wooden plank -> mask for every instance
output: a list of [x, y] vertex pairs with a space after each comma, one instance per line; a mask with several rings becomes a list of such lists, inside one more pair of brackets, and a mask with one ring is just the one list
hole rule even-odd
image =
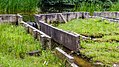
[[54, 48], [56, 49], [56, 55], [64, 61], [65, 60], [66, 60], [65, 65], [66, 63], [66, 67], [77, 67], [79, 66], [75, 64], [74, 61], [74, 57], [72, 57], [72, 56], [68, 54], [64, 51], [58, 47]]
[[67, 48], [71, 50], [77, 52], [75, 51], [79, 51], [80, 46], [79, 43], [80, 45], [79, 36], [78, 34], [73, 34], [62, 30], [52, 26], [48, 24], [43, 22], [44, 21], [38, 21], [40, 22], [36, 22], [38, 23], [40, 27], [39, 27], [41, 31], [50, 36], [52, 39], [58, 43], [63, 45]]
[[0, 23], [8, 22], [9, 23], [18, 24], [18, 21], [19, 23], [22, 19], [21, 15], [17, 14], [0, 14]]
[[89, 18], [90, 14], [89, 16], [89, 12], [65, 12], [63, 13], [55, 13], [43, 14], [35, 15], [35, 20], [37, 17], [37, 20], [45, 21], [46, 23], [53, 22], [58, 22], [56, 21], [60, 22], [63, 22], [68, 23], [66, 22], [70, 21], [74, 19], [77, 19], [83, 16], [85, 18]]
[[23, 21], [21, 23], [27, 26], [28, 27], [29, 27], [33, 29], [39, 33], [46, 36], [46, 37], [50, 38], [51, 37], [47, 35], [41, 31], [32, 26], [28, 24]]
[[[64, 59], [65, 59], [65, 58], [71, 62], [74, 62], [74, 57], [73, 57], [69, 55], [61, 49], [58, 47], [56, 47], [56, 53], [59, 54], [60, 53], [61, 58]], [[63, 54], [63, 58], [62, 56]], [[57, 53], [57, 51], [58, 51], [58, 52]], [[62, 55], [61, 56], [61, 54], [62, 54]]]
[[33, 35], [34, 37], [34, 38], [38, 39], [41, 43], [42, 48], [44, 49], [49, 48], [47, 49], [51, 49], [51, 37], [40, 31], [27, 23], [26, 23], [22, 21], [21, 24], [23, 24], [24, 27], [26, 27], [27, 31]]

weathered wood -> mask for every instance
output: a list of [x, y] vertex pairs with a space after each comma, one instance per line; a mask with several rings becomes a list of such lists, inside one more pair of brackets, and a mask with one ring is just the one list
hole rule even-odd
[[41, 45], [42, 49], [45, 50], [46, 50], [47, 44], [46, 46], [47, 41], [46, 37], [43, 35], [41, 35], [40, 40], [42, 44]]
[[62, 14], [59, 14], [64, 21], [66, 24], [67, 22], [67, 21]]
[[69, 61], [73, 63], [74, 61], [74, 57], [73, 57], [69, 55], [61, 49], [58, 47], [56, 47], [56, 51], [57, 55], [60, 54], [59, 56], [62, 56], [59, 58], [65, 59], [65, 58]]
[[18, 20], [17, 18], [18, 22], [19, 22], [23, 21], [23, 17], [19, 14], [17, 14], [17, 16]]
[[94, 16], [98, 16], [108, 18], [119, 18], [119, 12], [94, 12]]
[[103, 18], [104, 19], [109, 20], [107, 21], [119, 23], [119, 12], [94, 12], [94, 16], [98, 16]]
[[14, 24], [18, 24], [18, 21], [19, 23], [22, 19], [22, 17], [18, 14], [0, 14], [0, 23], [8, 22], [9, 24], [9, 22]]
[[34, 36], [34, 38], [38, 39], [41, 43], [42, 45], [43, 50], [44, 49], [49, 48], [47, 49], [51, 49], [52, 45], [51, 47], [51, 37], [40, 31], [34, 27], [30, 25], [29, 24], [22, 21], [21, 23], [25, 28], [26, 26], [27, 31]]
[[37, 50], [35, 51], [27, 52], [28, 55], [33, 56], [40, 56], [41, 51]]
[[56, 47], [56, 49], [55, 54], [64, 61], [65, 59], [66, 63], [65, 61], [66, 67], [78, 67], [74, 62], [74, 57], [71, 56], [58, 47]]
[[35, 19], [42, 20], [40, 21], [45, 21], [46, 23], [57, 22], [66, 22], [70, 21], [74, 19], [83, 18], [81, 17], [88, 18], [89, 18], [90, 15], [89, 12], [65, 12], [63, 13], [55, 13], [43, 14], [35, 15]]
[[80, 45], [79, 39], [79, 35], [77, 34], [73, 34], [62, 30], [52, 26], [48, 24], [43, 22], [44, 21], [40, 21], [36, 23], [40, 24], [38, 25], [40, 26], [39, 29], [46, 34], [49, 35], [52, 39], [58, 43], [63, 45], [67, 48], [71, 50], [77, 52], [75, 51], [79, 51], [80, 46], [79, 43]]

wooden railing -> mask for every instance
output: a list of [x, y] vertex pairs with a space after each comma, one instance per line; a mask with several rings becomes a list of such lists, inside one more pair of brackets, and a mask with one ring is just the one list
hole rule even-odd
[[11, 22], [17, 24], [18, 24], [18, 22], [22, 21], [22, 16], [18, 14], [0, 14], [0, 23], [7, 22]]
[[50, 36], [53, 40], [60, 44], [61, 44], [67, 48], [71, 50], [77, 52], [75, 51], [79, 51], [80, 45], [79, 35], [77, 34], [73, 34], [62, 30], [52, 26], [42, 21], [38, 21], [37, 23], [39, 26], [39, 30]]
[[110, 18], [119, 18], [119, 12], [94, 12], [94, 16], [97, 16]]
[[72, 19], [85, 18], [89, 18], [90, 16], [89, 12], [66, 12], [64, 13], [55, 13], [43, 14], [39, 14], [35, 15], [36, 19], [36, 20], [40, 20], [45, 22], [46, 23], [59, 22], [65, 22], [65, 23], [72, 20]]

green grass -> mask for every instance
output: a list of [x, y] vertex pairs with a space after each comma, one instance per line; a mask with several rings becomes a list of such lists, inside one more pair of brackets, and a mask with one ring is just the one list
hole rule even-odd
[[[63, 64], [60, 59], [55, 56], [54, 55], [50, 50], [41, 50], [41, 46], [39, 41], [37, 41], [29, 34], [27, 34], [27, 33], [23, 27], [21, 26], [16, 26], [9, 24], [0, 24], [0, 67], [59, 67], [63, 66]], [[41, 51], [40, 56], [30, 56], [25, 53], [33, 51], [35, 50], [39, 50]]]
[[29, 14], [33, 13], [36, 13], [38, 9], [37, 5], [38, 5], [39, 0], [0, 0], [0, 13], [8, 13], [6, 14], [11, 13], [31, 13]]
[[119, 27], [118, 29], [119, 25], [115, 23], [111, 23], [105, 20], [104, 21], [99, 18], [95, 19], [84, 19], [86, 20], [81, 19], [73, 20], [65, 24], [60, 25], [57, 27], [68, 31], [76, 32], [76, 33], [91, 37], [101, 37], [105, 35], [114, 35], [119, 34]]
[[116, 41], [114, 42], [119, 42], [119, 35], [107, 35], [109, 36], [104, 36], [101, 38], [96, 38], [95, 41], [104, 42], [111, 42]]
[[82, 54], [92, 59], [93, 62], [100, 62], [106, 65], [110, 66], [114, 64], [115, 63], [119, 63], [119, 43], [113, 42], [112, 43], [108, 42], [95, 42], [91, 41], [93, 42], [88, 42], [82, 41], [81, 43], [82, 49], [80, 50]]
[[73, 32], [75, 32], [79, 34], [81, 34], [87, 36], [92, 37], [96, 39], [95, 41], [91, 40], [82, 40], [81, 38], [81, 44], [80, 44], [82, 48], [80, 50], [81, 54], [82, 54], [88, 57], [89, 58], [91, 58], [92, 62], [100, 62], [106, 65], [107, 66], [111, 66], [116, 63], [118, 64], [119, 62], [119, 24], [115, 23], [111, 23], [105, 20], [101, 20], [100, 18], [95, 18], [97, 19], [79, 19], [73, 20], [65, 24], [62, 24], [57, 27], [67, 31], [75, 33]]

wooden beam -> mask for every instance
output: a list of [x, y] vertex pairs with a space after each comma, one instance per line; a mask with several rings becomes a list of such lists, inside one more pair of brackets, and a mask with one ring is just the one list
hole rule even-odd
[[64, 21], [66, 24], [67, 22], [67, 21], [62, 14], [63, 13], [59, 13], [59, 14]]

